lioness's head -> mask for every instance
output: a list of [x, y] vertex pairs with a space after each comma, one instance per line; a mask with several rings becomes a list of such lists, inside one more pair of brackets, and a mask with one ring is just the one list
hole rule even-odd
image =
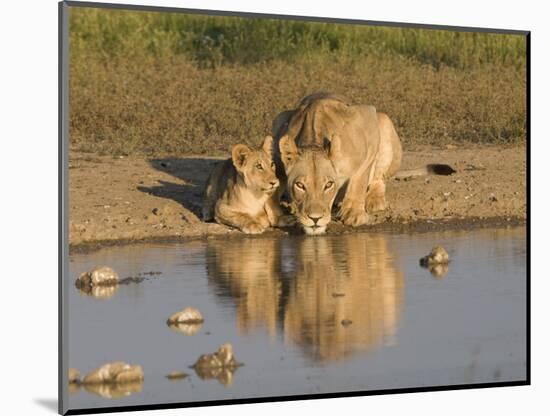
[[298, 149], [293, 139], [286, 135], [279, 140], [279, 148], [287, 177], [287, 188], [293, 212], [296, 218], [306, 234], [315, 235], [324, 233], [331, 219], [331, 208], [337, 193], [336, 178], [336, 172], [330, 159], [331, 151], [330, 145], [323, 147], [309, 147]]
[[237, 144], [232, 149], [232, 162], [238, 173], [242, 177], [247, 188], [254, 191], [269, 194], [273, 194], [279, 186], [279, 181], [276, 176], [275, 171], [275, 166], [272, 160], [271, 153], [271, 149], [273, 140], [271, 136], [267, 136], [264, 141], [261, 149], [254, 150], [243, 144]]

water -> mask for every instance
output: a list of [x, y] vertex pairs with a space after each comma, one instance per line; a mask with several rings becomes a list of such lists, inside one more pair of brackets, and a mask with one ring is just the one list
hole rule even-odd
[[[336, 236], [197, 241], [178, 244], [151, 244], [109, 248], [89, 254], [74, 254], [70, 259], [68, 322], [68, 364], [84, 374], [106, 362], [119, 360], [142, 365], [145, 375], [144, 383], [121, 391], [96, 392], [79, 389], [69, 395], [69, 408], [84, 408], [353, 391], [524, 380], [526, 376], [526, 249], [525, 228], [413, 234], [356, 234]], [[143, 282], [118, 286], [116, 290], [82, 294], [74, 286], [74, 279], [82, 272], [101, 265], [110, 265], [123, 277], [147, 277]], [[189, 367], [201, 354], [213, 352], [226, 341], [233, 345], [236, 359], [245, 363], [244, 367], [204, 380]], [[201, 310], [206, 321], [189, 335], [167, 327], [166, 318], [189, 305]], [[434, 270], [435, 276], [417, 263], [437, 243], [448, 249], [452, 260], [448, 270]], [[174, 382], [164, 376], [173, 371], [183, 371], [190, 376]], [[143, 275], [151, 271], [161, 274]]]

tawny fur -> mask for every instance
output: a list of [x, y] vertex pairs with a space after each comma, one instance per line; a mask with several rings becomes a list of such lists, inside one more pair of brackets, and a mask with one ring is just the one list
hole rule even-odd
[[332, 205], [338, 207], [337, 215], [346, 225], [359, 226], [370, 222], [369, 213], [386, 209], [386, 180], [396, 174], [400, 177], [424, 175], [433, 173], [447, 175], [455, 172], [449, 165], [429, 165], [419, 169], [399, 172], [402, 158], [402, 148], [400, 139], [391, 120], [386, 114], [378, 112], [373, 106], [349, 104], [343, 97], [328, 93], [316, 93], [304, 98], [295, 109], [282, 112], [273, 120], [272, 133], [275, 138], [274, 157], [277, 167], [277, 173], [290, 199], [290, 204], [296, 218], [307, 234], [322, 234], [331, 219]]
[[246, 233], [253, 234], [261, 233], [270, 227], [289, 225], [293, 218], [284, 215], [279, 203], [279, 181], [276, 176], [271, 156], [272, 137], [268, 136], [264, 141], [262, 148], [253, 150], [242, 144], [235, 145], [232, 150], [232, 158], [220, 163], [215, 167], [208, 180], [203, 201], [202, 216], [205, 221], [215, 221], [238, 229]]

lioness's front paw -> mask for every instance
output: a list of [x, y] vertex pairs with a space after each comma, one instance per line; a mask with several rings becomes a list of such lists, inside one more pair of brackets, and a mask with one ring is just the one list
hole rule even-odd
[[355, 227], [367, 224], [370, 222], [370, 218], [366, 211], [365, 211], [364, 207], [346, 206], [344, 203], [340, 209], [339, 216], [345, 225], [349, 225]]
[[370, 218], [368, 214], [364, 211], [360, 212], [355, 212], [355, 211], [350, 213], [342, 218], [344, 224], [356, 227], [367, 224], [370, 222]]
[[278, 218], [277, 223], [277, 227], [290, 227], [295, 225], [296, 224], [296, 220], [294, 216], [292, 215], [283, 215]]
[[258, 223], [252, 222], [241, 228], [242, 232], [246, 233], [247, 234], [260, 234], [264, 232], [265, 231], [265, 227]]
[[372, 212], [382, 211], [386, 209], [386, 203], [385, 196], [383, 195], [373, 195], [371, 196], [367, 196], [366, 201], [366, 208], [367, 212], [374, 213]]

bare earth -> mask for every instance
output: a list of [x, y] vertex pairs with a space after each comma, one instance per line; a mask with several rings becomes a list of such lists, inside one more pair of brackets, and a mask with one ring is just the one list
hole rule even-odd
[[[220, 235], [243, 235], [238, 231], [213, 223], [205, 223], [199, 220], [203, 186], [213, 166], [219, 159], [199, 157], [148, 159], [133, 157], [115, 158], [71, 151], [69, 167], [69, 238], [71, 249], [138, 240], [171, 239]], [[363, 230], [442, 229], [452, 227], [468, 228], [474, 226], [520, 224], [526, 220], [526, 146], [503, 147], [487, 146], [461, 149], [450, 146], [444, 149], [428, 148], [405, 152], [402, 168], [407, 169], [431, 163], [448, 163], [458, 171], [450, 176], [433, 176], [401, 180], [390, 179], [387, 188], [388, 209], [375, 217], [375, 224], [359, 228]], [[328, 228], [329, 233], [352, 232], [348, 227], [335, 223]], [[297, 231], [288, 229], [268, 232], [280, 234]]]

